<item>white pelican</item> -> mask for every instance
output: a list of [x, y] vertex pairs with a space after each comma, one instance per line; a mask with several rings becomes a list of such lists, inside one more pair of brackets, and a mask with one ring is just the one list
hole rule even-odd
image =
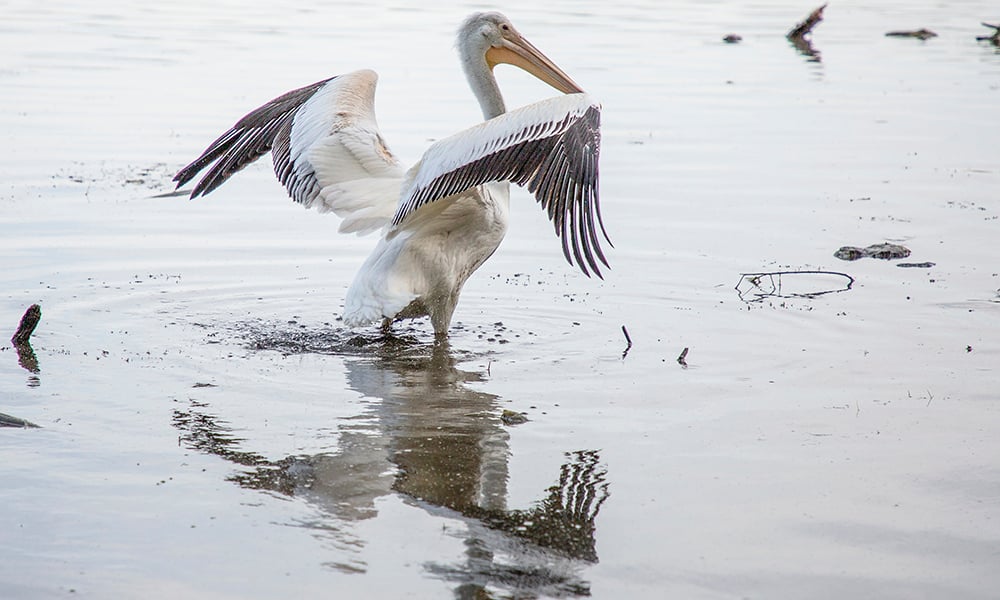
[[[271, 150], [276, 175], [294, 201], [323, 212], [332, 211], [343, 219], [339, 231], [363, 234], [381, 230], [381, 239], [358, 273], [347, 294], [343, 319], [351, 327], [381, 321], [386, 332], [395, 319], [429, 316], [437, 339], [445, 338], [463, 284], [496, 250], [508, 227], [510, 182], [527, 186], [551, 219], [567, 260], [600, 277], [599, 262], [609, 266], [598, 241], [597, 226], [607, 240], [598, 202], [599, 104], [530, 42], [499, 12], [473, 13], [459, 28], [457, 45], [465, 75], [482, 109], [485, 122], [432, 144], [415, 165], [406, 171], [389, 150], [378, 129], [373, 107], [377, 75], [368, 69], [334, 77], [289, 92], [250, 112], [210, 145], [202, 155], [175, 175], [178, 188], [194, 178], [202, 169], [212, 166], [191, 191], [191, 198], [211, 192], [239, 170]], [[492, 69], [499, 63], [514, 64], [565, 94], [507, 112]]]

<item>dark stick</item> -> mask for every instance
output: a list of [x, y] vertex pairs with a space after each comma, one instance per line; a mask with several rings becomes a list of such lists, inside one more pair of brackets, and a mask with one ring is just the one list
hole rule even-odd
[[689, 347], [685, 347], [677, 358], [677, 362], [684, 367], [688, 366], [686, 362], [686, 357], [689, 351]]
[[988, 41], [995, 45], [1000, 46], [1000, 25], [994, 25], [987, 23], [983, 22], [982, 25], [988, 28], [994, 29], [993, 35], [985, 36], [977, 36], [976, 39], [978, 41]]
[[20, 345], [28, 342], [30, 337], [41, 318], [41, 310], [39, 304], [32, 304], [26, 311], [22, 317], [17, 330], [11, 340], [14, 345]]
[[632, 341], [625, 325], [623, 325], [621, 329], [627, 342], [627, 346], [624, 351], [622, 355], [622, 359], [624, 360], [632, 346]]
[[785, 35], [790, 40], [801, 38], [810, 33], [817, 24], [823, 20], [823, 12], [827, 5], [826, 3], [815, 10], [803, 21], [799, 23]]

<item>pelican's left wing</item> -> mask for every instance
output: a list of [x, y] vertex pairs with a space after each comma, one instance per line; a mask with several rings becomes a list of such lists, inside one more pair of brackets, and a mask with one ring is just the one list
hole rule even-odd
[[392, 225], [398, 227], [423, 206], [489, 182], [510, 181], [527, 187], [546, 211], [562, 243], [564, 255], [571, 265], [575, 262], [586, 275], [590, 275], [588, 267], [600, 278], [599, 262], [609, 266], [601, 248], [597, 227], [610, 244], [600, 213], [598, 167], [600, 136], [600, 105], [585, 93], [574, 93], [548, 99], [501, 115], [474, 127], [434, 143], [407, 175]]

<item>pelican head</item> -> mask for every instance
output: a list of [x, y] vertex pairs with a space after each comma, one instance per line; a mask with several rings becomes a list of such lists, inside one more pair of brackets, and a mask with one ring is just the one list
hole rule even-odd
[[563, 93], [578, 93], [584, 91], [568, 75], [518, 32], [509, 19], [499, 12], [483, 12], [473, 14], [464, 21], [458, 32], [458, 47], [466, 75], [483, 108], [486, 118], [491, 118], [506, 111], [491, 70], [498, 64], [509, 64], [522, 69]]

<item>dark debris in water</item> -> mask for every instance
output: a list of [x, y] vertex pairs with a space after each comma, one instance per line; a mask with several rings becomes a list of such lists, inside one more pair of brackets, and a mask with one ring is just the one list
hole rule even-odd
[[235, 334], [242, 338], [249, 349], [256, 350], [272, 350], [288, 355], [309, 353], [339, 355], [359, 355], [378, 354], [386, 351], [395, 353], [416, 347], [425, 346], [433, 340], [423, 339], [417, 330], [409, 329], [401, 333], [392, 332], [384, 333], [377, 332], [360, 334], [348, 329], [324, 326], [314, 328], [299, 326], [297, 322], [281, 322], [251, 321], [232, 325]]
[[985, 27], [993, 29], [993, 33], [991, 35], [977, 36], [976, 41], [986, 41], [991, 43], [996, 46], [1000, 47], [1000, 25], [995, 25], [983, 22], [980, 24]]
[[[254, 320], [213, 325], [203, 324], [206, 329], [213, 330], [208, 335], [207, 343], [218, 343], [219, 338], [234, 341], [253, 351], [273, 351], [288, 356], [302, 354], [318, 354], [361, 357], [401, 359], [424, 356], [435, 350], [442, 343], [436, 343], [433, 335], [428, 329], [404, 323], [396, 323], [388, 334], [376, 328], [355, 330], [326, 323], [314, 326], [303, 324], [295, 320]], [[466, 360], [475, 357], [477, 353], [457, 351], [444, 344], [450, 356], [457, 360]], [[497, 332], [506, 330], [501, 322], [492, 326]], [[495, 333], [489, 341], [497, 340], [499, 336]]]
[[923, 40], [931, 39], [938, 36], [938, 34], [925, 28], [923, 28], [916, 30], [907, 30], [891, 31], [886, 33], [885, 36], [888, 37], [913, 38]]
[[518, 412], [504, 409], [500, 418], [503, 423], [508, 426], [512, 426], [522, 424], [529, 420], [525, 413]]
[[903, 246], [885, 242], [887, 243], [873, 244], [863, 248], [848, 246], [844, 246], [837, 250], [834, 254], [836, 258], [847, 261], [853, 261], [868, 257], [877, 259], [890, 260], [908, 257], [912, 252]]
[[78, 162], [73, 164], [72, 169], [62, 169], [53, 175], [53, 179], [66, 181], [75, 184], [104, 188], [116, 187], [127, 188], [139, 187], [151, 190], [169, 188], [174, 169], [165, 163], [156, 163], [149, 165], [140, 165], [130, 164], [109, 166], [104, 164], [96, 173], [88, 163]]
[[[510, 342], [509, 336], [516, 338], [522, 337], [519, 333], [514, 333], [502, 322], [498, 321], [491, 324], [480, 324], [467, 326], [460, 322], [455, 323], [451, 329], [452, 333], [467, 332], [476, 336], [476, 338], [490, 343], [505, 344]], [[527, 335], [534, 335], [530, 331]]]
[[688, 365], [686, 361], [686, 358], [689, 352], [689, 347], [684, 347], [677, 359], [677, 363], [683, 367], [687, 369]]
[[26, 420], [3, 413], [0, 413], [0, 427], [15, 428], [39, 428], [39, 426]]
[[16, 331], [10, 341], [16, 345], [28, 342], [42, 316], [41, 310], [39, 304], [32, 304], [27, 309], [21, 319]]

